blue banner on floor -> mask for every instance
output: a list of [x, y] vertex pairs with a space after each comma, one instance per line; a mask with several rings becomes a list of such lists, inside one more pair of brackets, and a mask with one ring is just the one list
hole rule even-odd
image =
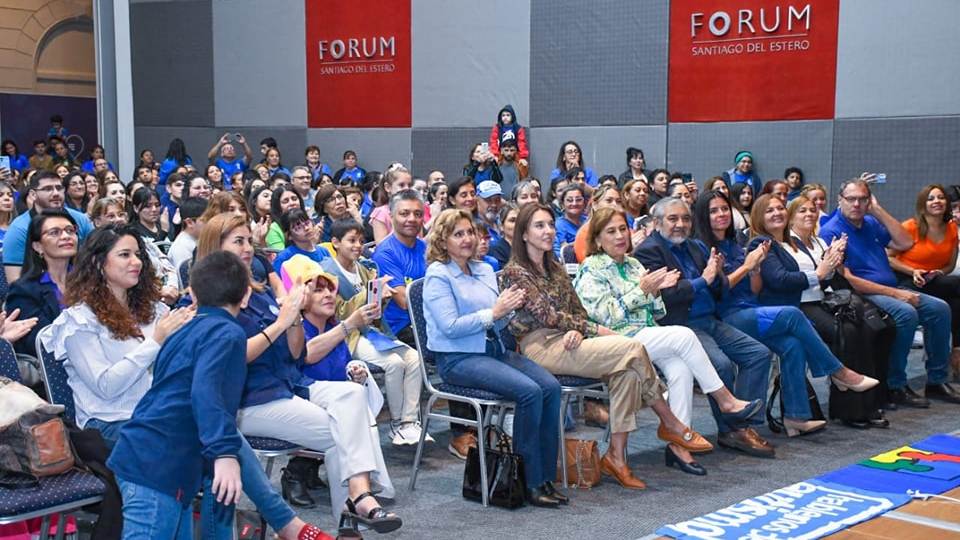
[[816, 477], [820, 480], [877, 492], [903, 494], [909, 491], [938, 494], [960, 486], [960, 438], [947, 435], [934, 435], [924, 440], [877, 455], [845, 468]]
[[738, 503], [697, 518], [660, 528], [657, 534], [680, 539], [708, 539], [731, 538], [762, 539], [813, 539], [835, 532], [874, 517], [908, 502], [911, 497], [904, 495], [874, 493], [841, 485], [809, 479]]

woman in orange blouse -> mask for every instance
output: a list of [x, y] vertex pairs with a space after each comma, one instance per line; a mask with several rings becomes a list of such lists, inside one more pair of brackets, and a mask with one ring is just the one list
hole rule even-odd
[[914, 244], [909, 250], [902, 252], [888, 250], [889, 261], [903, 285], [942, 299], [950, 305], [952, 314], [953, 351], [951, 357], [951, 363], [956, 371], [960, 365], [960, 276], [947, 275], [955, 268], [958, 251], [958, 226], [951, 218], [950, 203], [942, 185], [932, 184], [924, 187], [918, 194], [915, 210], [915, 217], [903, 222], [904, 228], [911, 234]]

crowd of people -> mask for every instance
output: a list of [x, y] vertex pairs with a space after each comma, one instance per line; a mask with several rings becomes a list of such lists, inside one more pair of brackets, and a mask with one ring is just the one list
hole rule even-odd
[[[229, 534], [232, 505], [245, 492], [280, 538], [327, 538], [324, 532], [298, 518], [293, 508], [317, 505], [311, 491], [323, 486], [318, 459], [294, 456], [282, 471], [278, 494], [244, 437], [273, 437], [322, 454], [332, 513], [344, 538], [398, 529], [403, 520], [377, 500], [395, 496], [377, 428], [378, 416], [388, 423], [393, 447], [436, 442], [420, 425], [422, 375], [405, 289], [422, 278], [426, 333], [440, 379], [451, 384], [489, 390], [515, 403], [511, 444], [524, 461], [528, 503], [553, 508], [569, 504], [569, 497], [555, 485], [561, 419], [559, 374], [602, 379], [609, 390], [609, 402], [587, 401], [585, 423], [610, 428], [610, 445], [601, 460], [601, 471], [629, 490], [646, 487], [627, 462], [626, 444], [644, 406], [657, 415], [666, 465], [695, 476], [708, 473], [694, 457], [715, 447], [693, 427], [694, 385], [709, 399], [721, 446], [758, 457], [775, 458], [775, 447], [761, 435], [773, 359], [778, 358], [783, 430], [789, 438], [821, 431], [828, 423], [811, 411], [807, 377], [830, 377], [830, 418], [854, 428], [887, 428], [897, 407], [929, 407], [931, 399], [960, 404], [960, 389], [949, 381], [960, 369], [960, 280], [957, 265], [960, 188], [930, 184], [919, 191], [914, 217], [900, 223], [885, 210], [871, 189], [876, 176], [867, 173], [839, 184], [833, 209], [829, 191], [791, 166], [780, 179], [760, 181], [751, 151], [736, 152], [733, 168], [701, 183], [686, 173], [647, 168], [642, 148], [626, 148], [626, 171], [600, 175], [588, 166], [576, 141], [562, 143], [549, 179], [531, 178], [526, 134], [510, 105], [499, 111], [488, 141], [474, 145], [459, 177], [435, 169], [418, 178], [401, 162], [372, 171], [360, 168], [357, 152], [347, 150], [336, 173], [314, 145], [285, 165], [275, 139], [261, 140], [259, 162], [242, 133], [225, 133], [196, 165], [181, 139], [171, 141], [162, 161], [145, 149], [132, 179], [121, 180], [99, 146], [81, 163], [55, 134], [34, 144], [34, 156], [21, 156], [14, 141], [2, 142], [12, 168], [0, 172], [0, 227], [5, 305], [27, 334], [14, 344], [18, 352], [36, 356], [35, 337], [65, 366], [79, 427], [101, 432], [123, 497], [124, 537], [189, 537], [187, 502], [203, 487], [203, 523], [222, 538]], [[922, 325], [927, 387], [920, 393], [909, 386], [905, 369], [915, 332]], [[448, 450], [464, 460], [479, 434], [452, 422]], [[452, 417], [473, 418], [473, 409], [450, 403]], [[370, 370], [383, 371], [382, 391]]]

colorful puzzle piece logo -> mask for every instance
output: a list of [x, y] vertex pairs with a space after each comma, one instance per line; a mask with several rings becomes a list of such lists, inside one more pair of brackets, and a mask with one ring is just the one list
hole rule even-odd
[[904, 446], [875, 456], [858, 463], [864, 466], [877, 469], [910, 474], [916, 474], [928, 477], [949, 480], [960, 476], [960, 456], [949, 454], [926, 451], [908, 446]]

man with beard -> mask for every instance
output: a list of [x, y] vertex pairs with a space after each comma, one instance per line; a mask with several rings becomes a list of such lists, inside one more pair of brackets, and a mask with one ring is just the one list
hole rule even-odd
[[504, 193], [512, 193], [514, 188], [518, 182], [528, 177], [528, 166], [518, 160], [518, 149], [517, 140], [509, 139], [502, 142], [500, 149], [500, 153], [498, 161], [502, 177], [500, 185], [501, 189]]
[[498, 243], [502, 236], [499, 220], [499, 214], [503, 204], [503, 191], [499, 183], [492, 180], [480, 182], [477, 191], [477, 213], [478, 217], [487, 228], [490, 234], [490, 244]]
[[27, 229], [33, 217], [42, 210], [50, 208], [66, 210], [73, 218], [78, 226], [79, 239], [81, 243], [94, 228], [92, 224], [85, 214], [64, 206], [65, 198], [65, 189], [58, 175], [49, 171], [42, 171], [33, 176], [29, 185], [29, 191], [34, 193], [35, 199], [34, 206], [30, 211], [20, 215], [11, 222], [4, 238], [3, 261], [8, 283], [13, 283], [20, 276], [24, 260], [27, 243]]

